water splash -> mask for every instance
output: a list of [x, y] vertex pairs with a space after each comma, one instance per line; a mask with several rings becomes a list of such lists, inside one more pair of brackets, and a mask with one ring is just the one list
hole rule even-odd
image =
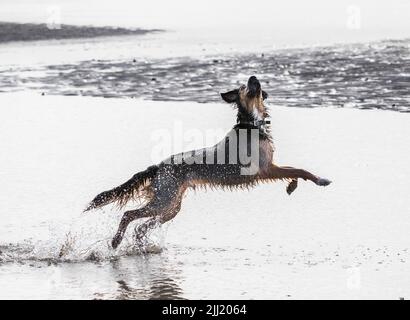
[[144, 221], [135, 223], [131, 225], [121, 245], [115, 251], [111, 246], [111, 240], [116, 230], [120, 218], [114, 210], [105, 209], [93, 214], [83, 215], [79, 218], [73, 218], [69, 226], [65, 227], [61, 222], [49, 228], [49, 235], [44, 239], [38, 240], [30, 238], [16, 243], [0, 244], [0, 263], [6, 263], [15, 262], [19, 263], [42, 262], [50, 264], [65, 262], [104, 261], [112, 261], [124, 256], [161, 253], [163, 250], [167, 227], [156, 225], [154, 229], [149, 230], [143, 238], [136, 236], [135, 231]]

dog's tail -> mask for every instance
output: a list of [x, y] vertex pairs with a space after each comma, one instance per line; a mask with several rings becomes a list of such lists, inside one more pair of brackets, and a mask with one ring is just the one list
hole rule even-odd
[[123, 184], [108, 191], [103, 192], [96, 196], [87, 207], [84, 212], [101, 207], [114, 202], [117, 202], [120, 207], [122, 207], [129, 201], [139, 194], [139, 191], [151, 181], [155, 176], [157, 172], [159, 167], [156, 165], [154, 165], [149, 167], [144, 171], [137, 173], [133, 177]]

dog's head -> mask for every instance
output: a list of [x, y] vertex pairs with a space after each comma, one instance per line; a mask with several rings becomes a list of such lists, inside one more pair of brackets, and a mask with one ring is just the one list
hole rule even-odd
[[266, 111], [265, 107], [263, 102], [268, 96], [266, 92], [262, 90], [261, 85], [259, 81], [255, 76], [251, 76], [248, 81], [246, 85], [241, 85], [239, 89], [237, 89], [221, 94], [222, 99], [228, 103], [233, 103], [250, 114], [256, 115], [262, 119]]

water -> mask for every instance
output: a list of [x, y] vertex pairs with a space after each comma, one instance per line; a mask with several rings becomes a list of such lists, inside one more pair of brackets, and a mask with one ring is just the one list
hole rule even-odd
[[[355, 44], [343, 44], [323, 47], [283, 49], [274, 50], [268, 46], [269, 40], [258, 46], [248, 42], [243, 46], [217, 41], [195, 42], [190, 38], [178, 38], [179, 33], [166, 34], [94, 40], [87, 42], [79, 40], [71, 44], [64, 43], [60, 45], [41, 44], [33, 50], [43, 50], [51, 60], [36, 66], [8, 65], [0, 68], [0, 90], [5, 92], [20, 90], [33, 90], [47, 94], [112, 97], [143, 98], [147, 100], [213, 102], [220, 101], [219, 92], [236, 88], [251, 75], [257, 75], [262, 81], [265, 90], [270, 96], [269, 101], [276, 105], [294, 107], [343, 107], [365, 109], [379, 109], [406, 112], [410, 111], [410, 40], [394, 40]], [[74, 50], [66, 56], [59, 50]], [[53, 61], [53, 56], [67, 61]], [[229, 46], [237, 49], [230, 51]]]
[[[0, 44], [0, 179], [2, 183], [0, 197], [0, 298], [150, 299], [171, 298], [179, 299], [330, 298], [397, 298], [410, 296], [408, 233], [410, 226], [407, 194], [409, 179], [409, 113], [410, 40], [391, 40], [302, 48], [298, 40], [290, 48], [283, 42], [268, 37], [261, 41], [252, 41], [252, 37], [213, 38], [170, 32], [164, 34], [83, 40]], [[176, 121], [181, 121], [185, 128], [205, 131], [211, 129], [227, 132], [235, 121], [234, 112], [227, 105], [203, 102], [219, 102], [219, 92], [237, 87], [251, 75], [256, 73], [269, 95], [268, 104], [271, 108], [278, 163], [306, 167], [335, 181], [326, 191], [303, 182], [290, 199], [282, 183], [260, 186], [249, 192], [190, 192], [184, 200], [181, 212], [170, 224], [154, 231], [142, 245], [134, 245], [131, 231], [118, 251], [109, 246], [123, 212], [111, 207], [85, 215], [81, 212], [95, 194], [123, 182], [136, 172], [152, 164], [152, 132], [165, 129], [171, 132]], [[398, 112], [353, 109], [384, 109]]]
[[[276, 149], [275, 160], [279, 164], [300, 166], [334, 180], [333, 184], [325, 189], [303, 181], [291, 197], [285, 193], [285, 183], [263, 184], [249, 191], [225, 192], [220, 190], [187, 192], [181, 211], [174, 220], [151, 234], [143, 246], [136, 246], [132, 240], [133, 225], [120, 249], [114, 251], [109, 245], [124, 210], [137, 207], [138, 203], [131, 203], [123, 210], [109, 207], [85, 214], [81, 212], [96, 194], [119, 184], [152, 163], [153, 134], [159, 130], [173, 131], [176, 120], [187, 130], [227, 132], [235, 122], [235, 113], [228, 104], [147, 101], [134, 99], [105, 99], [97, 97], [46, 96], [30, 93], [2, 93], [0, 112], [0, 177], [3, 182], [0, 195], [0, 298], [118, 299], [123, 298], [239, 299], [346, 298], [396, 298], [409, 296], [410, 280], [408, 273], [409, 250], [408, 235], [410, 224], [408, 189], [410, 142], [408, 114], [375, 110], [271, 107], [273, 132]], [[204, 142], [198, 142], [194, 147], [204, 146]]]

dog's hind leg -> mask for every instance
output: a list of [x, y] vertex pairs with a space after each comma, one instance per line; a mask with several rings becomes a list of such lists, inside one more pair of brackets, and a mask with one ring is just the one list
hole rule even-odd
[[[153, 191], [153, 199], [143, 208], [126, 212], [123, 216], [117, 232], [112, 241], [112, 246], [114, 249], [118, 247], [122, 240], [129, 224], [136, 219], [143, 218], [151, 218], [156, 217], [160, 223], [164, 223], [174, 217], [179, 212], [181, 203], [182, 196], [187, 186], [185, 183], [185, 173], [179, 169], [172, 166], [164, 166], [159, 169], [155, 178], [152, 182], [151, 187]], [[146, 224], [141, 225], [141, 234], [145, 234], [149, 227], [154, 225], [154, 219], [150, 219]], [[139, 231], [137, 227], [137, 236]]]
[[145, 222], [134, 229], [134, 239], [136, 243], [142, 243], [142, 240], [146, 235], [150, 229], [154, 229], [155, 228], [160, 224], [160, 218], [156, 216], [149, 219]]
[[124, 213], [117, 232], [112, 241], [112, 246], [115, 250], [121, 242], [128, 226], [134, 220], [142, 218], [152, 218], [137, 228], [136, 233], [137, 237], [143, 237], [148, 230], [156, 225], [156, 222], [164, 223], [172, 219], [180, 211], [182, 196], [185, 189], [178, 187], [172, 184], [167, 186], [169, 189], [163, 186], [164, 190], [153, 198], [146, 206], [140, 209], [128, 211]]
[[184, 191], [180, 190], [179, 197], [172, 201], [166, 209], [162, 211], [160, 215], [154, 217], [145, 222], [136, 228], [135, 233], [135, 239], [140, 242], [149, 230], [154, 228], [160, 224], [164, 224], [172, 219], [177, 215], [181, 208], [182, 196], [183, 192]]
[[130, 223], [135, 220], [141, 218], [145, 218], [155, 216], [156, 212], [153, 207], [149, 205], [151, 204], [147, 204], [146, 206], [140, 209], [133, 210], [125, 212], [122, 218], [117, 232], [112, 241], [112, 246], [115, 250], [121, 242], [123, 238], [127, 228]]

